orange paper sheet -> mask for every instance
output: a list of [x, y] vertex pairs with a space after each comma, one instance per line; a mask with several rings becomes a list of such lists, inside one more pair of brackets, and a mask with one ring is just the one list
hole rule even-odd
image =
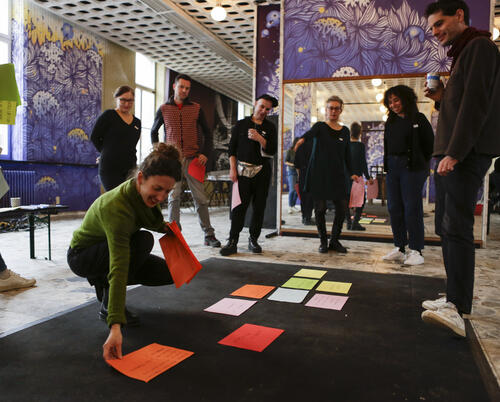
[[232, 296], [236, 296], [253, 298], [260, 299], [267, 295], [271, 291], [276, 288], [274, 286], [270, 286], [256, 285], [247, 284], [238, 289], [231, 294]]
[[176, 287], [177, 289], [185, 283], [189, 283], [194, 276], [200, 271], [202, 267], [200, 263], [193, 254], [182, 235], [175, 221], [168, 224], [174, 235], [164, 235], [159, 241], [163, 253], [169, 270]]
[[188, 167], [188, 174], [200, 182], [203, 183], [205, 178], [206, 166], [200, 163], [198, 158], [194, 158], [190, 163]]
[[193, 352], [154, 343], [126, 355], [121, 359], [117, 359], [107, 360], [107, 363], [126, 376], [146, 382], [148, 382], [155, 377], [186, 359], [194, 354]]
[[244, 324], [243, 326], [233, 332], [229, 335], [218, 342], [219, 344], [241, 348], [261, 352], [266, 348], [278, 337], [285, 331], [285, 330], [250, 324]]

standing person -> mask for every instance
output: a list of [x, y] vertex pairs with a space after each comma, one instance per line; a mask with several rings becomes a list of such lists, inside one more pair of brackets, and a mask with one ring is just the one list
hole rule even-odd
[[32, 287], [36, 283], [36, 279], [28, 279], [24, 278], [18, 274], [7, 268], [7, 267], [0, 253], [0, 292], [7, 291], [24, 288]]
[[435, 101], [440, 111], [434, 145], [434, 153], [439, 159], [435, 180], [436, 186], [436, 233], [441, 237], [443, 257], [447, 278], [446, 287], [446, 298], [424, 301], [422, 305], [426, 309], [421, 316], [424, 321], [442, 326], [465, 338], [465, 327], [462, 315], [471, 313], [473, 296], [475, 261], [475, 253], [473, 236], [474, 212], [479, 188], [490, 165], [492, 157], [500, 155], [500, 54], [494, 42], [490, 40], [490, 33], [469, 27], [469, 10], [464, 1], [441, 0], [427, 6], [426, 14], [432, 32], [442, 46], [451, 46], [448, 55], [452, 57], [451, 74], [445, 89], [442, 82], [436, 91], [426, 90], [426, 96]]
[[179, 152], [175, 147], [159, 143], [141, 164], [136, 175], [113, 190], [103, 194], [90, 206], [79, 229], [74, 232], [67, 255], [67, 261], [72, 271], [79, 276], [87, 278], [90, 284], [95, 286], [97, 298], [101, 301], [100, 318], [106, 321], [111, 330], [103, 348], [103, 359], [121, 358], [122, 335], [121, 325], [138, 325], [138, 317], [129, 312], [125, 306], [127, 285], [141, 284], [148, 286], [160, 286], [173, 283], [170, 273], [164, 259], [150, 254], [154, 244], [152, 233], [139, 229], [144, 228], [164, 233], [168, 232], [159, 204], [166, 199], [171, 190], [181, 177], [181, 165]]
[[[343, 101], [337, 96], [332, 96], [327, 100], [325, 110], [326, 122], [318, 122], [299, 139], [296, 146], [300, 147], [304, 141], [313, 141], [313, 148], [306, 174], [305, 190], [312, 194], [314, 201], [314, 207], [316, 224], [320, 238], [320, 246], [318, 252], [327, 253], [329, 249], [346, 254], [347, 249], [338, 241], [347, 209], [347, 191], [346, 174], [353, 180], [357, 180], [357, 175], [351, 175], [351, 160], [349, 144], [349, 129], [338, 122], [343, 109]], [[325, 216], [327, 207], [327, 201], [332, 201], [335, 207], [335, 217], [333, 223], [330, 240], [328, 245]]]
[[295, 156], [295, 152], [294, 148], [299, 138], [294, 138], [292, 145], [288, 150], [286, 154], [285, 163], [287, 170], [288, 194], [288, 204], [289, 206], [288, 211], [290, 215], [296, 212], [295, 206], [297, 201], [298, 195], [296, 190], [297, 178], [297, 172], [294, 163]]
[[114, 95], [116, 102], [116, 108], [107, 110], [102, 113], [97, 120], [90, 137], [97, 150], [101, 153], [99, 160], [99, 177], [102, 185], [106, 191], [113, 189], [126, 180], [128, 175], [136, 166], [137, 161], [136, 152], [136, 146], [140, 137], [141, 129], [141, 121], [132, 114], [132, 110], [134, 103], [134, 90], [128, 86], [121, 86], [115, 90]]
[[[412, 89], [404, 85], [398, 85], [387, 90], [384, 95], [384, 104], [389, 111], [384, 133], [384, 169], [387, 173], [386, 180], [388, 210], [390, 216], [395, 248], [382, 258], [387, 261], [398, 261], [408, 265], [419, 265], [424, 263], [422, 252], [424, 245], [424, 230], [422, 194], [423, 186], [429, 174], [434, 138], [432, 127], [426, 117], [418, 111], [416, 94]], [[406, 253], [406, 244], [410, 250]]]
[[[372, 185], [373, 181], [369, 174], [367, 164], [365, 146], [360, 140], [362, 127], [359, 123], [355, 122], [351, 124], [350, 133], [351, 136], [349, 145], [350, 145], [351, 160], [352, 166], [352, 173], [359, 177], [365, 176], [366, 180], [367, 178]], [[363, 210], [365, 201], [363, 201], [363, 206], [355, 208], [354, 219], [351, 220], [350, 208], [348, 208], [346, 217], [347, 225], [347, 229], [360, 231], [364, 231], [367, 229], [360, 225], [359, 221]], [[353, 181], [349, 180], [349, 195]]]
[[316, 224], [312, 216], [314, 201], [311, 193], [305, 189], [305, 180], [311, 154], [313, 140], [304, 142], [300, 147], [295, 146], [295, 157], [294, 164], [298, 175], [299, 193], [301, 204], [302, 223], [305, 225], [314, 225]]
[[[208, 207], [209, 201], [205, 193], [204, 184], [193, 177], [187, 172], [190, 164], [195, 158], [201, 166], [206, 166], [213, 144], [212, 134], [208, 127], [202, 110], [199, 104], [189, 100], [188, 96], [191, 88], [191, 78], [184, 74], [177, 75], [173, 85], [174, 95], [158, 109], [151, 132], [151, 138], [153, 145], [159, 141], [158, 130], [164, 125], [166, 143], [176, 146], [181, 152], [182, 158], [182, 173], [192, 194], [200, 225], [204, 233], [204, 245], [220, 248], [221, 244], [215, 236], [214, 228], [211, 226]], [[168, 210], [167, 215], [170, 222], [176, 221], [180, 225], [180, 202], [182, 187], [182, 178], [175, 186], [168, 199]]]
[[240, 233], [243, 228], [247, 209], [251, 201], [253, 210], [249, 232], [248, 249], [254, 253], [261, 253], [262, 249], [258, 242], [264, 218], [264, 213], [272, 172], [272, 156], [277, 152], [277, 133], [274, 124], [265, 119], [270, 110], [278, 105], [278, 101], [272, 96], [265, 94], [256, 99], [252, 116], [239, 120], [233, 128], [229, 145], [230, 177], [234, 187], [237, 182], [241, 203], [232, 210], [231, 221], [231, 226], [228, 243], [220, 251], [220, 255], [227, 256], [236, 253]]

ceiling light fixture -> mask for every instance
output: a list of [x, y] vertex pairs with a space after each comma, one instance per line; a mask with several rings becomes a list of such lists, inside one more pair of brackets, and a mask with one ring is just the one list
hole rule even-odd
[[216, 5], [211, 11], [211, 15], [212, 19], [218, 22], [219, 22], [225, 19], [226, 17], [226, 13], [225, 9], [221, 6], [221, 0], [217, 0]]
[[381, 102], [383, 100], [384, 96], [382, 93], [377, 93], [376, 96], [376, 100], [377, 102]]
[[373, 86], [377, 87], [381, 85], [382, 84], [382, 80], [379, 78], [374, 78], [373, 80], [372, 78], [372, 82], [371, 80]]

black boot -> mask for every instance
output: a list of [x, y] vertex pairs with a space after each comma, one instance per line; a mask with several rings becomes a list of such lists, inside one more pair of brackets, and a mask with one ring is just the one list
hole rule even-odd
[[349, 230], [353, 229], [352, 228], [352, 223], [350, 211], [350, 208], [347, 209], [346, 218], [346, 228]]
[[353, 222], [351, 228], [351, 230], [364, 231], [367, 229], [358, 223], [361, 217], [362, 208], [360, 207], [359, 207], [355, 209], [355, 213]]
[[[104, 321], [106, 321], [108, 316], [108, 306], [109, 292], [109, 288], [103, 288], [103, 296], [101, 306], [99, 313], [99, 318]], [[140, 320], [138, 316], [134, 313], [130, 311], [125, 307], [125, 317], [127, 321], [126, 325], [132, 327], [140, 325]]]
[[316, 224], [318, 232], [320, 239], [319, 253], [327, 253], [328, 251], [328, 246], [327, 237], [326, 226], [325, 215], [323, 214], [316, 214]]
[[238, 239], [236, 238], [230, 238], [225, 246], [224, 246], [220, 249], [220, 253], [222, 256], [226, 256], [237, 253], [237, 247]]
[[248, 250], [254, 253], [262, 253], [262, 249], [260, 245], [258, 244], [257, 240], [251, 237], [249, 237], [248, 246]]
[[342, 253], [347, 253], [347, 249], [343, 246], [341, 244], [338, 240], [339, 236], [340, 238], [341, 228], [342, 222], [340, 222], [338, 227], [335, 223], [332, 227], [332, 230], [330, 240], [328, 247], [328, 249], [334, 251]]

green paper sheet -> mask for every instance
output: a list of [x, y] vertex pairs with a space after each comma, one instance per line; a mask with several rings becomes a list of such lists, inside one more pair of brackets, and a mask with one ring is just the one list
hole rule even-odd
[[311, 289], [315, 286], [318, 281], [319, 280], [313, 279], [301, 278], [295, 277], [291, 277], [286, 283], [282, 285], [282, 287], [311, 290], [309, 289]]
[[340, 293], [347, 294], [352, 284], [353, 283], [349, 283], [330, 281], [322, 281], [316, 290], [319, 291], [329, 292], [336, 293]]
[[0, 82], [2, 83], [0, 86], [0, 124], [15, 124], [16, 112], [17, 106], [21, 104], [21, 102], [15, 77], [15, 69], [12, 63], [0, 65]]

